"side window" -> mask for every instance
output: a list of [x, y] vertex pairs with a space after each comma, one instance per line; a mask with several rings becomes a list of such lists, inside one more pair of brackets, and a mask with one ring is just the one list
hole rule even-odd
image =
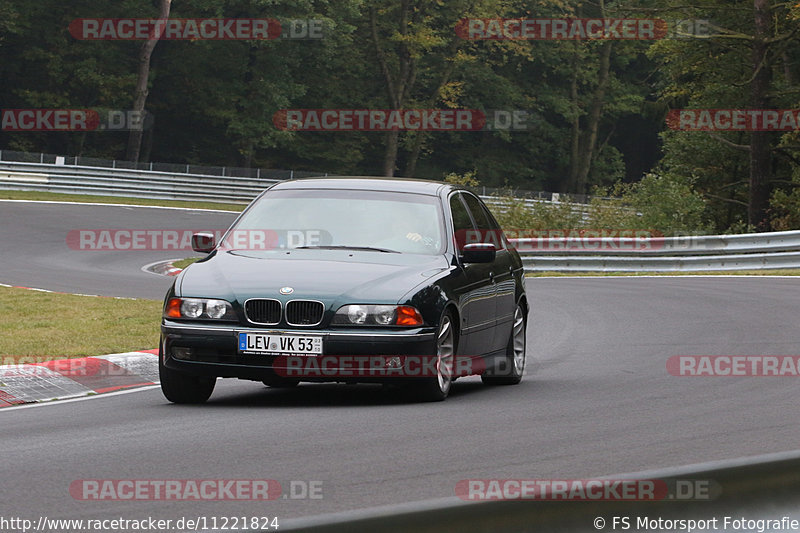
[[461, 250], [466, 241], [474, 232], [474, 227], [468, 211], [461, 200], [462, 194], [453, 194], [450, 198], [450, 206], [453, 222], [454, 233], [457, 249]]
[[450, 199], [450, 207], [453, 219], [454, 229], [456, 232], [470, 230], [474, 229], [472, 221], [466, 208], [460, 199], [461, 195], [459, 194], [454, 194]]
[[497, 249], [501, 249], [505, 248], [503, 234], [499, 227], [494, 223], [493, 219], [483, 204], [473, 194], [464, 194], [463, 197], [478, 227], [481, 242], [496, 244], [495, 245]]

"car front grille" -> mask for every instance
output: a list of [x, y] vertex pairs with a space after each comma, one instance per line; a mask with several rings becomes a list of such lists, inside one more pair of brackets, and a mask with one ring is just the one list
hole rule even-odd
[[268, 325], [276, 325], [280, 322], [281, 314], [281, 302], [274, 299], [250, 299], [245, 304], [245, 313], [248, 320], [254, 323]]
[[287, 324], [295, 326], [313, 326], [318, 324], [322, 321], [324, 310], [324, 306], [321, 302], [312, 300], [292, 300], [286, 304], [286, 320]]

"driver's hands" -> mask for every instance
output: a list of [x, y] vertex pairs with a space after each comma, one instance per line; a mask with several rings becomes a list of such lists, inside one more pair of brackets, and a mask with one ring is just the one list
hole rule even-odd
[[418, 233], [413, 232], [409, 232], [408, 234], [407, 232], [406, 238], [414, 242], [418, 242], [422, 240], [422, 236]]

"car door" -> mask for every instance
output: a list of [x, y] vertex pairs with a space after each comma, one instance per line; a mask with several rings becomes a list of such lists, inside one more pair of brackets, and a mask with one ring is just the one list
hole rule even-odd
[[[465, 264], [459, 259], [462, 278], [458, 291], [462, 316], [461, 330], [462, 334], [459, 351], [463, 355], [482, 355], [492, 352], [494, 330], [496, 322], [495, 291], [491, 263], [477, 263]], [[474, 233], [477, 228], [463, 200], [460, 191], [450, 195], [449, 204], [457, 243], [464, 244], [463, 236]]]
[[502, 231], [493, 218], [486, 207], [474, 194], [464, 192], [463, 198], [478, 228], [478, 236], [485, 242], [495, 244], [497, 251], [495, 260], [491, 265], [489, 275], [494, 282], [495, 294], [495, 319], [492, 351], [505, 349], [510, 336], [516, 304], [516, 286], [513, 274], [513, 262], [511, 254], [507, 247]]

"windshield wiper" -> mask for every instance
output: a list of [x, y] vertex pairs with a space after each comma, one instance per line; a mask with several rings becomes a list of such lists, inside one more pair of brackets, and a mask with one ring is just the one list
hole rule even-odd
[[400, 253], [399, 251], [383, 248], [363, 246], [334, 245], [333, 245], [311, 245], [307, 246], [299, 246], [294, 249], [340, 249], [353, 250], [374, 251], [386, 253]]

